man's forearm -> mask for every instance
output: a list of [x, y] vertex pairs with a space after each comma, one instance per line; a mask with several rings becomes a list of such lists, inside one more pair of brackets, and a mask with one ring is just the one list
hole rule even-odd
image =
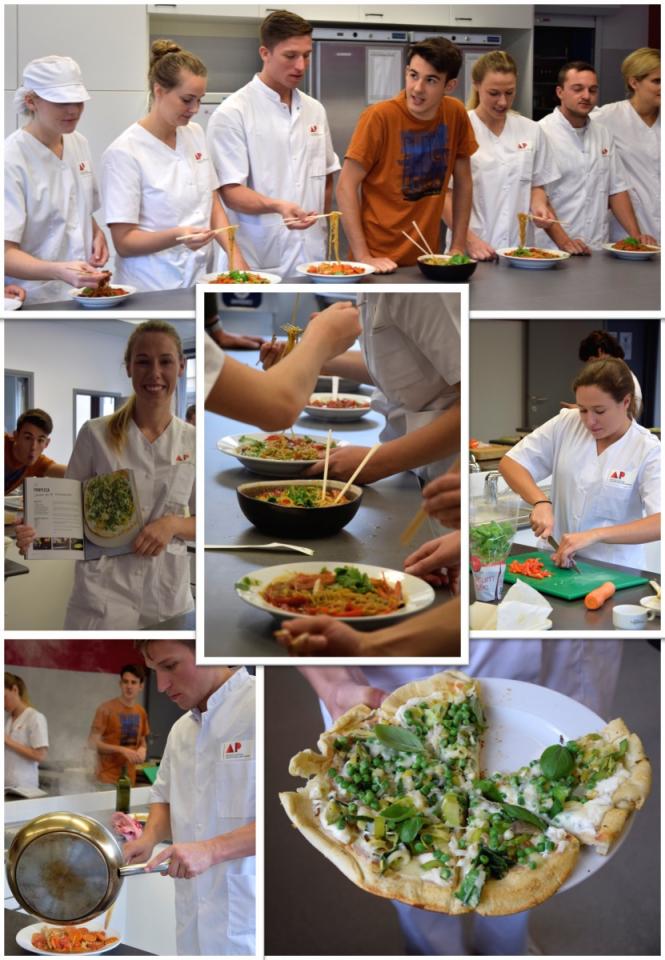
[[452, 201], [452, 237], [449, 245], [452, 250], [466, 250], [467, 237], [472, 205], [473, 188], [469, 159], [464, 157], [466, 162], [462, 164], [456, 163], [455, 170], [455, 186]]
[[148, 819], [144, 828], [143, 837], [154, 845], [163, 841], [171, 838], [170, 807], [169, 803], [158, 802], [154, 802], [150, 804]]
[[261, 215], [279, 213], [281, 201], [279, 199], [271, 198], [243, 185], [237, 184], [231, 184], [218, 188], [225, 205], [234, 211], [250, 215]]
[[374, 385], [366, 365], [362, 352], [358, 350], [354, 350], [343, 353], [329, 361], [321, 368], [321, 373], [325, 375], [342, 377], [353, 380], [359, 383]]
[[343, 683], [356, 683], [363, 686], [367, 684], [367, 678], [360, 667], [297, 667], [313, 689], [315, 693], [324, 703], [328, 704], [330, 695]]
[[362, 260], [373, 255], [368, 247], [362, 224], [360, 199], [359, 195], [360, 183], [348, 176], [343, 169], [337, 184], [337, 202], [343, 217], [343, 225], [345, 234], [351, 250], [356, 258]]
[[626, 190], [625, 191], [609, 196], [609, 205], [612, 212], [627, 234], [631, 236], [636, 236], [640, 234], [640, 227], [637, 221], [629, 194]]
[[455, 597], [448, 602], [419, 615], [412, 617], [400, 624], [367, 633], [361, 654], [369, 654], [375, 656], [454, 656], [460, 654], [460, 597]]
[[213, 864], [254, 856], [256, 847], [255, 838], [255, 823], [254, 822], [212, 838], [205, 842], [210, 845]]
[[413, 469], [432, 463], [460, 450], [460, 406], [457, 404], [443, 412], [433, 421], [396, 439], [383, 443], [373, 458], [373, 468], [383, 476], [388, 476], [406, 470]]

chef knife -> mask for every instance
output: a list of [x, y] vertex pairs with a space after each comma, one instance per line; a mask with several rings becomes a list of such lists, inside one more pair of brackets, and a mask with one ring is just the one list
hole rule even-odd
[[[550, 535], [547, 539], [549, 544], [553, 547], [555, 551], [559, 551], [559, 545], [555, 538]], [[570, 566], [576, 573], [581, 574], [581, 571], [575, 560], [571, 558]]]

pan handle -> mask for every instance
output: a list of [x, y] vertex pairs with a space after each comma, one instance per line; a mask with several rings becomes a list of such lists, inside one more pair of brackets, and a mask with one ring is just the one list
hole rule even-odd
[[125, 877], [147, 873], [165, 873], [169, 870], [170, 860], [161, 863], [151, 870], [149, 871], [145, 871], [146, 863], [140, 863], [118, 867], [118, 872], [121, 877]]

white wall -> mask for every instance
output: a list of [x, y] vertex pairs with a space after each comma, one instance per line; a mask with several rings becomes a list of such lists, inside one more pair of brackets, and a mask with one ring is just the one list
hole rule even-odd
[[523, 411], [526, 381], [525, 352], [526, 322], [522, 321], [482, 320], [472, 320], [470, 324], [470, 435], [482, 441], [508, 433], [512, 434], [524, 421]]

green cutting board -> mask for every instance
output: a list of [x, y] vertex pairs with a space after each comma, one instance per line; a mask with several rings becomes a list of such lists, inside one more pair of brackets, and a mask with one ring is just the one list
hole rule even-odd
[[[580, 575], [572, 569], [561, 569], [551, 562], [552, 552], [536, 551], [511, 555], [508, 559], [504, 582], [511, 584], [520, 579], [542, 593], [568, 600], [576, 600], [581, 598], [604, 582], [611, 581], [617, 590], [648, 583], [648, 578], [612, 569], [577, 559], [576, 561], [581, 571]], [[546, 569], [553, 576], [540, 580], [509, 572], [508, 568], [514, 560], [521, 562], [534, 557], [542, 561]]]

